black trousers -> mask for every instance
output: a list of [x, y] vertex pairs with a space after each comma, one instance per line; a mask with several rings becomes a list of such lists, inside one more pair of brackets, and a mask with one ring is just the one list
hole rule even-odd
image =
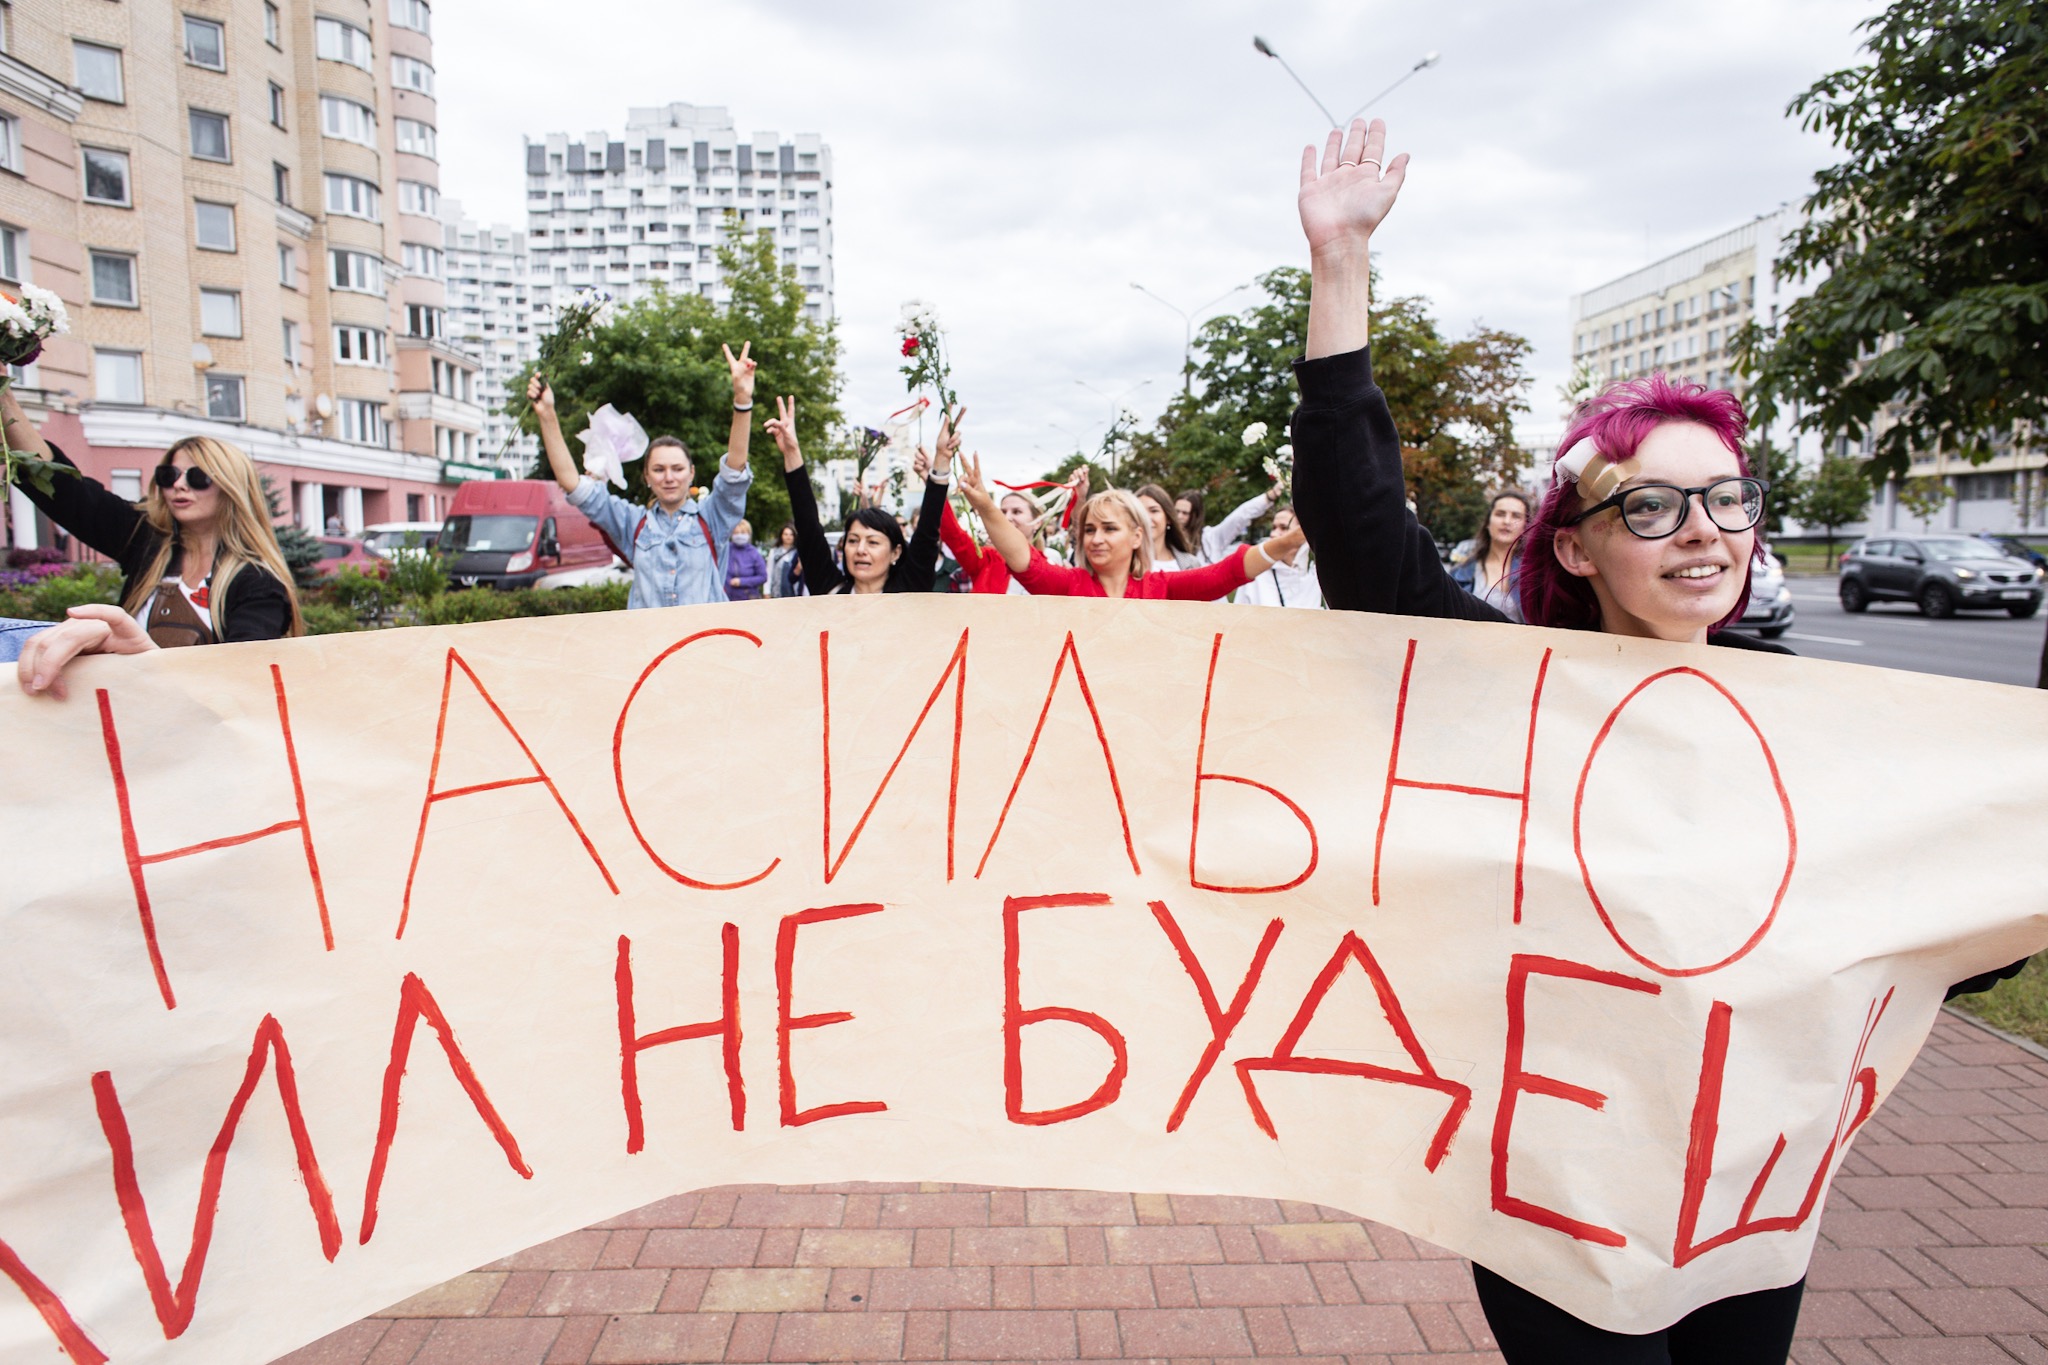
[[1792, 1344], [1804, 1286], [1804, 1278], [1790, 1286], [1726, 1298], [1701, 1307], [1664, 1330], [1644, 1335], [1621, 1334], [1598, 1328], [1475, 1264], [1472, 1269], [1481, 1306], [1508, 1365], [1785, 1365]]

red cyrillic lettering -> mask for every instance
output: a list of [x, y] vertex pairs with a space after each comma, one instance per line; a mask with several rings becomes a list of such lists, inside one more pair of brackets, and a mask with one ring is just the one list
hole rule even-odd
[[777, 1039], [779, 1063], [780, 1120], [783, 1127], [799, 1126], [838, 1116], [887, 1111], [887, 1104], [880, 1101], [846, 1101], [798, 1110], [789, 1036], [796, 1030], [817, 1028], [853, 1020], [851, 1011], [838, 1011], [792, 1016], [794, 954], [798, 929], [804, 925], [862, 916], [883, 911], [884, 905], [873, 903], [858, 903], [804, 910], [784, 917], [778, 928], [776, 958], [778, 1001]]
[[1513, 922], [1521, 922], [1534, 745], [1541, 698], [1552, 651], [1547, 647], [1540, 660], [1531, 697], [1525, 745], [1522, 786], [1515, 791], [1446, 783], [1416, 781], [1399, 776], [1399, 758], [1417, 641], [1409, 639], [1400, 686], [1382, 805], [1375, 841], [1372, 883], [1372, 902], [1380, 904], [1380, 875], [1383, 847], [1395, 788], [1442, 791], [1514, 801], [1520, 808], [1513, 892]]
[[[1817, 1207], [1833, 1158], [1876, 1109], [1877, 1081], [1875, 1069], [1862, 1064], [1869, 1042], [1896, 988], [1869, 1007], [1831, 1139], [1823, 1152], [1795, 1214], [1755, 1219], [1755, 1208], [1788, 1141], [1782, 1131], [1751, 1186], [1733, 1226], [1703, 1241], [1695, 1240], [1701, 1208], [1712, 1170], [1719, 1129], [1720, 1102], [1732, 1021], [1732, 1007], [1716, 1000], [1711, 1007], [1700, 1079], [1692, 1120], [1682, 1200], [1674, 1246], [1673, 1266], [1682, 1267], [1708, 1251], [1758, 1233], [1793, 1230], [1803, 1225]], [[1859, 1090], [1862, 1094], [1852, 1116], [1851, 1101]]]
[[[1612, 709], [1589, 748], [1576, 791], [1573, 812], [1573, 843], [1584, 886], [1604, 928], [1628, 956], [1647, 968], [1666, 976], [1683, 977], [1708, 974], [1744, 958], [1767, 935], [1783, 902], [1796, 864], [1798, 839], [1792, 805], [1769, 744], [1753, 718], [1730, 691], [1713, 678], [1693, 667], [1678, 667], [1661, 671], [1643, 680]], [[1729, 703], [1757, 740], [1783, 814], [1787, 841], [1785, 866], [1769, 910], [1752, 934], [1737, 949], [1718, 961], [1697, 967], [1672, 967], [1653, 961], [1630, 944], [1618, 929], [1596, 889], [1584, 849], [1582, 818], [1586, 791], [1595, 760], [1625, 709], [1653, 684], [1678, 675], [1699, 678]]]
[[953, 880], [955, 871], [955, 838], [960, 770], [960, 750], [964, 724], [964, 690], [966, 685], [969, 632], [964, 628], [952, 655], [875, 792], [836, 858], [832, 849], [833, 798], [829, 656], [829, 630], [819, 634], [821, 696], [823, 720], [823, 836], [824, 880], [829, 884], [839, 873], [923, 724], [941, 696], [949, 679], [955, 679], [950, 776], [947, 795], [946, 855], [947, 881]]
[[733, 1130], [744, 1129], [745, 1093], [740, 1064], [741, 1035], [738, 990], [738, 926], [728, 922], [722, 928], [721, 1016], [713, 1020], [668, 1028], [645, 1034], [637, 1033], [630, 938], [622, 934], [618, 939], [615, 977], [621, 1054], [622, 1101], [627, 1123], [627, 1153], [636, 1155], [645, 1145], [638, 1071], [639, 1053], [652, 1048], [691, 1039], [719, 1036], [723, 1039], [722, 1057], [726, 1077]]
[[1517, 954], [1512, 957], [1506, 992], [1507, 1026], [1503, 1081], [1492, 1134], [1492, 1205], [1495, 1210], [1594, 1244], [1616, 1247], [1627, 1245], [1623, 1233], [1579, 1220], [1507, 1193], [1509, 1143], [1517, 1099], [1524, 1092], [1570, 1101], [1597, 1111], [1603, 1110], [1607, 1096], [1591, 1089], [1523, 1070], [1526, 1035], [1526, 990], [1529, 976], [1544, 975], [1576, 980], [1655, 995], [1662, 993], [1660, 984], [1600, 970], [1583, 964], [1544, 956]]
[[[1117, 1099], [1128, 1070], [1128, 1049], [1123, 1035], [1098, 1014], [1068, 1007], [1046, 1006], [1025, 1009], [1021, 1003], [1021, 986], [1019, 917], [1024, 911], [1041, 908], [1109, 905], [1110, 897], [1097, 893], [1072, 893], [1064, 894], [1005, 898], [1004, 931], [1005, 942], [1004, 1072], [1007, 1119], [1015, 1124], [1041, 1126], [1071, 1120], [1102, 1109]], [[1045, 1110], [1024, 1109], [1021, 1038], [1024, 1027], [1056, 1020], [1079, 1025], [1095, 1033], [1112, 1051], [1112, 1064], [1106, 1076], [1090, 1096], [1074, 1103]]]
[[158, 853], [144, 854], [140, 849], [120, 745], [107, 689], [96, 690], [105, 751], [114, 785], [126, 864], [130, 874], [147, 951], [166, 1008], [175, 1008], [176, 1001], [160, 948], [144, 871], [150, 865], [235, 846], [295, 830], [299, 832], [326, 949], [332, 952], [334, 943], [323, 883], [313, 842], [280, 666], [270, 667], [286, 761], [294, 796], [295, 818], [252, 831]]
[[378, 1198], [397, 1124], [402, 1083], [408, 1063], [411, 1043], [418, 1021], [424, 1017], [436, 1033], [449, 1067], [505, 1156], [510, 1167], [524, 1179], [533, 1179], [533, 1172], [523, 1158], [513, 1134], [491, 1102], [459, 1044], [443, 1011], [417, 974], [407, 973], [401, 986], [400, 1001], [381, 1098], [379, 1124], [367, 1181], [358, 1243], [366, 1244], [373, 1234], [378, 1216]]
[[[1319, 862], [1319, 841], [1314, 824], [1299, 805], [1276, 788], [1246, 777], [1205, 771], [1206, 744], [1215, 677], [1223, 636], [1220, 632], [1214, 636], [1205, 689], [1198, 740], [1188, 868], [1190, 883], [1195, 888], [1237, 894], [1261, 894], [1285, 891], [1301, 885], [1312, 876]], [[1309, 837], [1309, 856], [1304, 869], [1290, 880], [1276, 884], [1252, 886], [1231, 886], [1201, 880], [1196, 868], [1200, 829], [1203, 783], [1211, 781], [1236, 784], [1262, 791], [1279, 802], [1300, 822]]]
[[1165, 903], [1153, 900], [1149, 905], [1156, 919], [1168, 937], [1197, 991], [1212, 1035], [1167, 1120], [1166, 1132], [1178, 1131], [1194, 1098], [1248, 1007], [1271, 952], [1285, 926], [1278, 917], [1269, 922], [1227, 1009], [1220, 1006], [1209, 977]]
[[108, 1358], [90, 1339], [59, 1298], [26, 1264], [4, 1240], [0, 1240], [0, 1272], [13, 1282], [39, 1314], [65, 1354], [77, 1365], [104, 1365]]
[[[407, 875], [395, 938], [402, 938], [408, 921], [413, 886], [423, 850], [430, 813], [436, 803], [489, 791], [538, 783], [544, 785], [602, 876], [608, 889], [616, 896], [619, 889], [584, 829], [522, 736], [459, 653], [451, 647], [447, 654], [430, 773], [417, 827], [415, 844]], [[531, 775], [468, 785], [441, 792], [437, 788], [454, 674], [458, 667], [483, 702], [518, 747], [532, 769]]]
[[779, 856], [759, 872], [733, 881], [719, 882], [698, 879], [680, 871], [655, 851], [636, 819], [627, 794], [623, 770], [623, 738], [629, 714], [640, 691], [658, 667], [678, 652], [702, 640], [717, 637], [731, 637], [744, 640], [759, 648], [763, 643], [756, 635], [737, 629], [722, 628], [696, 632], [664, 650], [642, 670], [620, 711], [613, 735], [613, 760], [616, 786], [621, 807], [632, 833], [652, 862], [669, 877], [681, 884], [700, 890], [731, 890], [754, 884], [769, 876], [780, 864]]
[[1067, 663], [1071, 658], [1076, 683], [1089, 714], [1104, 762], [1117, 811], [1125, 850], [1134, 875], [1140, 871], [1130, 830], [1129, 819], [1103, 724], [1081, 665], [1073, 635], [1069, 631], [1057, 660], [1043, 705], [1019, 769], [974, 875], [978, 879], [985, 869], [1034, 755]]
[[[1276, 1071], [1303, 1074], [1344, 1075], [1428, 1089], [1449, 1098], [1450, 1103], [1425, 1155], [1425, 1169], [1433, 1172], [1442, 1161], [1471, 1102], [1471, 1087], [1439, 1075], [1426, 1055], [1386, 975], [1362, 939], [1348, 930], [1313, 984], [1270, 1057], [1240, 1059], [1235, 1064], [1256, 1124], [1270, 1137], [1277, 1139], [1277, 1130], [1259, 1098], [1252, 1077], [1255, 1071]], [[1293, 1051], [1347, 961], [1355, 961], [1369, 977], [1382, 1013], [1416, 1068], [1414, 1072], [1331, 1058], [1299, 1056]]]
[[115, 1190], [129, 1240], [166, 1339], [176, 1339], [190, 1326], [209, 1248], [226, 1162], [242, 1115], [271, 1059], [275, 1061], [274, 1079], [295, 1149], [299, 1174], [307, 1192], [324, 1256], [331, 1262], [341, 1248], [341, 1234], [332, 1196], [320, 1169], [302, 1113], [289, 1051], [276, 1017], [267, 1015], [258, 1026], [243, 1078], [205, 1160], [190, 1246], [176, 1290], [172, 1288], [139, 1184], [129, 1127], [110, 1072], [95, 1073], [91, 1082], [100, 1121], [111, 1152]]

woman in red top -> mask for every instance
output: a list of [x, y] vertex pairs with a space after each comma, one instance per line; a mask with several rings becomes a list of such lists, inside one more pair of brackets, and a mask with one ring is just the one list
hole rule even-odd
[[[1014, 578], [1000, 553], [993, 546], [981, 547], [966, 528], [961, 525], [948, 500], [941, 515], [940, 534], [945, 547], [969, 577], [970, 591], [977, 594], [1028, 595], [1021, 583]], [[1044, 506], [1028, 492], [1014, 489], [1006, 492], [999, 502], [1000, 514], [1033, 545], [1040, 545], [1047, 516]], [[1085, 498], [1087, 476], [1085, 465], [1072, 480], [1076, 498]], [[928, 464], [921, 450], [913, 468], [920, 478], [925, 477]]]
[[1171, 573], [1153, 572], [1149, 521], [1134, 495], [1124, 490], [1108, 490], [1087, 499], [1080, 516], [1083, 568], [1052, 565], [1003, 514], [983, 482], [978, 460], [967, 460], [961, 478], [962, 491], [988, 531], [991, 547], [1031, 594], [1216, 601], [1269, 569], [1275, 556], [1289, 557], [1304, 539], [1298, 528], [1255, 547], [1240, 546], [1213, 564]]

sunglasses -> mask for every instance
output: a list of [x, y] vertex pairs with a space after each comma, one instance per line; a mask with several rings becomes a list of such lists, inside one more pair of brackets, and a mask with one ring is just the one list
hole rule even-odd
[[1685, 488], [1671, 485], [1651, 484], [1628, 488], [1560, 523], [1572, 527], [1609, 508], [1618, 508], [1627, 530], [1641, 539], [1663, 539], [1678, 533], [1688, 517], [1691, 500], [1697, 496], [1710, 521], [1723, 532], [1737, 533], [1750, 530], [1762, 520], [1767, 482], [1749, 477], [1729, 477], [1701, 487]]
[[156, 488], [168, 490], [176, 486], [182, 474], [187, 489], [195, 493], [203, 492], [213, 486], [213, 481], [204, 469], [195, 466], [183, 469], [171, 464], [161, 464], [154, 469], [154, 481]]

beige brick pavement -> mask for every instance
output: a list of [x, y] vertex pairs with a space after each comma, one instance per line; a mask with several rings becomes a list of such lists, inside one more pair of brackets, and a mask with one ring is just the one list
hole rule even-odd
[[[290, 1355], [280, 1365], [647, 1365], [689, 1361], [1239, 1359], [1267, 1356], [1364, 1362], [1497, 1362], [1462, 1259], [1387, 1228], [1314, 1206], [1268, 1200], [914, 1185], [852, 1185], [808, 1188], [732, 1187], [675, 1196], [463, 1275]], [[2048, 1365], [2048, 1117], [2048, 1062], [1957, 1017], [1944, 1016], [1911, 1073], [1860, 1136], [1833, 1187], [1812, 1266], [1796, 1361], [1804, 1365]]]

